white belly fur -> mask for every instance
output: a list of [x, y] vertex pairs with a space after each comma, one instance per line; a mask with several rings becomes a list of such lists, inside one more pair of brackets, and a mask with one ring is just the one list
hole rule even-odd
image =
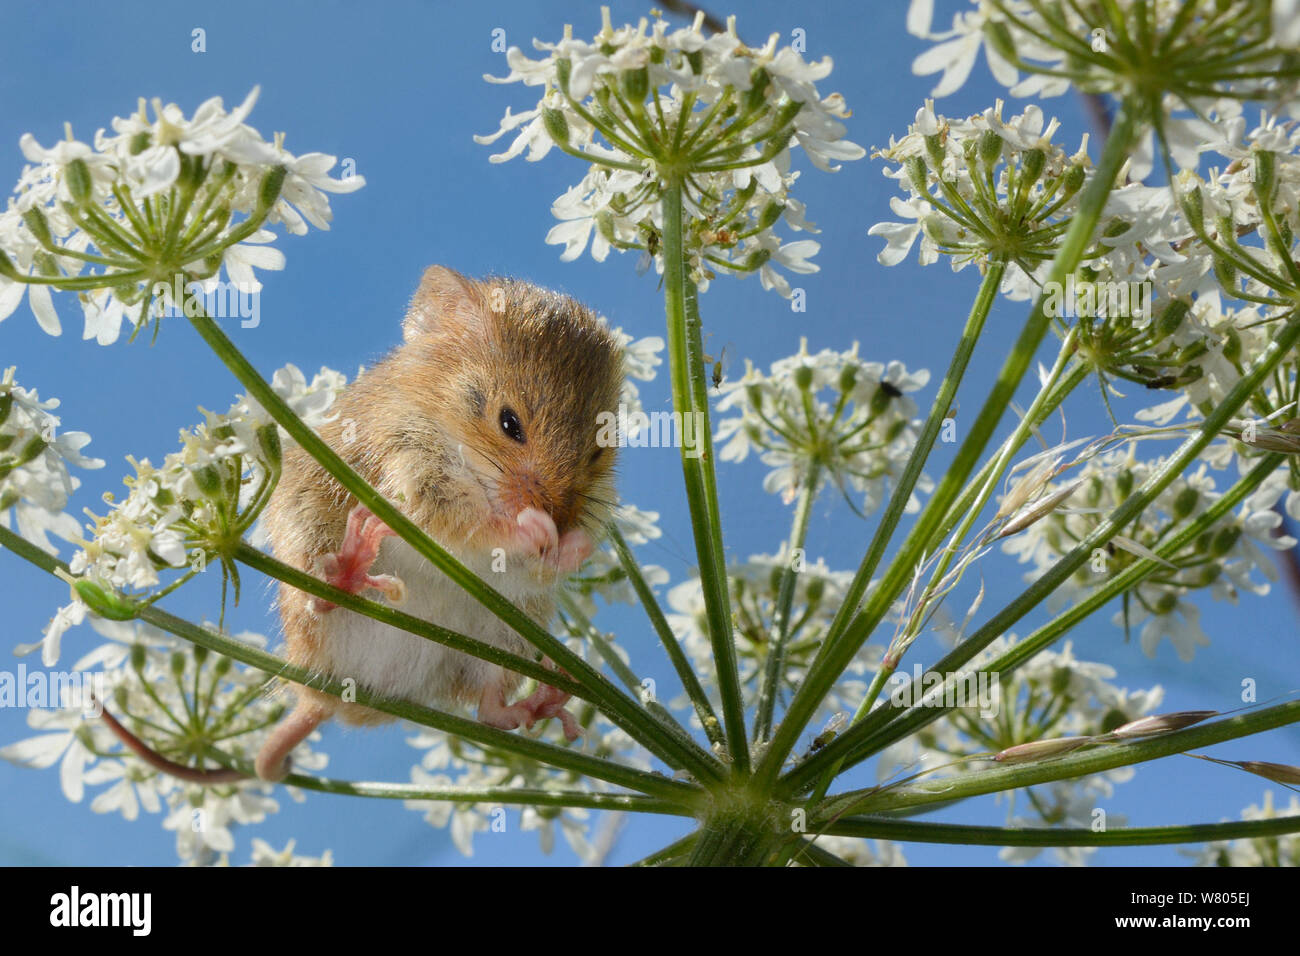
[[[429, 706], [445, 707], [454, 703], [454, 687], [481, 688], [502, 670], [494, 665], [339, 607], [323, 616], [322, 648], [327, 670], [339, 680], [354, 679], [359, 686], [388, 697], [394, 697]], [[523, 639], [402, 540], [386, 538], [371, 574], [394, 574], [406, 584], [406, 600], [399, 610], [528, 658], [534, 651]], [[520, 573], [492, 573], [490, 556], [456, 555], [469, 568], [515, 603], [546, 589]], [[386, 604], [391, 603], [373, 591], [366, 594]]]

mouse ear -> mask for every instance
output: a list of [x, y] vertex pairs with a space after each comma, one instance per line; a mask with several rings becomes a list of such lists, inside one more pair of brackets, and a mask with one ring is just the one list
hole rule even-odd
[[437, 265], [427, 267], [411, 301], [403, 325], [403, 337], [407, 341], [437, 330], [452, 322], [459, 326], [478, 325], [483, 323], [483, 296], [478, 283], [451, 269]]

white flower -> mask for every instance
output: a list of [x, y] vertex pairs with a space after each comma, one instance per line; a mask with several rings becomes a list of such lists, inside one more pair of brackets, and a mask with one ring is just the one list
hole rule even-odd
[[778, 265], [797, 272], [814, 271], [808, 259], [819, 247], [808, 240], [785, 244], [771, 232], [780, 219], [795, 230], [812, 228], [789, 191], [798, 175], [790, 171], [790, 150], [798, 145], [819, 170], [836, 171], [841, 161], [861, 159], [865, 150], [845, 138], [848, 109], [840, 94], [821, 96], [814, 85], [831, 73], [830, 59], [809, 63], [793, 48], [778, 49], [775, 33], [762, 48], [742, 45], [732, 22], [724, 32], [706, 37], [700, 16], [690, 27], [670, 31], [663, 18], [615, 28], [603, 7], [603, 27], [592, 43], [575, 39], [569, 27], [560, 43], [533, 42], [544, 58], [532, 61], [515, 47], [507, 51], [508, 76], [487, 80], [544, 89], [537, 106], [520, 112], [507, 111], [495, 133], [474, 139], [488, 145], [511, 133], [514, 138], [506, 149], [490, 156], [495, 164], [526, 153], [528, 161], [540, 160], [556, 146], [591, 163], [581, 181], [553, 203], [552, 212], [561, 222], [550, 230], [545, 241], [565, 246], [561, 260], [572, 261], [590, 247], [593, 258], [603, 262], [611, 249], [641, 251], [642, 266], [663, 270], [662, 200], [670, 182], [683, 181], [685, 210], [690, 223], [683, 241], [691, 279], [703, 292], [719, 270], [742, 276], [758, 271], [764, 287], [790, 296], [789, 282], [773, 268]]
[[[892, 481], [902, 473], [918, 433], [917, 406], [909, 393], [925, 386], [929, 378], [928, 371], [909, 373], [901, 363], [864, 362], [857, 354], [857, 345], [845, 353], [827, 349], [811, 356], [804, 341], [798, 354], [773, 363], [767, 376], [748, 365], [744, 375], [719, 387], [718, 412], [736, 411], [739, 415], [719, 418], [715, 437], [723, 461], [741, 461], [754, 449], [771, 469], [764, 481], [765, 490], [780, 494], [788, 503], [800, 491], [816, 464], [819, 484], [829, 480], [847, 494], [850, 489], [863, 495], [866, 513], [880, 506]], [[929, 477], [922, 476], [916, 487], [923, 492], [932, 487]], [[920, 506], [914, 495], [907, 506], [911, 511]], [[831, 390], [831, 401], [821, 399], [823, 390]]]
[[[19, 144], [29, 161], [7, 210], [0, 212], [0, 247], [14, 273], [0, 279], [0, 320], [11, 314], [25, 293], [41, 328], [55, 336], [61, 328], [47, 284], [25, 285], [11, 276], [103, 278], [99, 289], [78, 289], [86, 321], [85, 337], [108, 345], [117, 340], [123, 320], [137, 329], [167, 305], [177, 306], [169, 272], [162, 300], [156, 302], [157, 249], [167, 243], [166, 268], [182, 262], [188, 281], [215, 282], [222, 267], [239, 288], [253, 293], [260, 287], [253, 269], [282, 269], [284, 255], [266, 245], [276, 237], [269, 229], [256, 229], [257, 224], [282, 225], [291, 233], [304, 234], [308, 224], [326, 230], [332, 215], [326, 193], [349, 193], [364, 185], [364, 178], [349, 171], [339, 180], [327, 175], [338, 160], [321, 152], [296, 156], [284, 149], [282, 134], [269, 143], [245, 121], [257, 99], [256, 87], [239, 106], [227, 113], [219, 96], [208, 100], [188, 119], [177, 105], [152, 100], [153, 119], [143, 99], [135, 113], [114, 119], [111, 132], [98, 131], [93, 147], [71, 137], [46, 150], [27, 134]], [[165, 202], [178, 218], [167, 236], [161, 235], [145, 202]], [[264, 186], [279, 169], [284, 171], [278, 194], [263, 196]]]
[[[1300, 834], [1293, 833], [1279, 836], [1212, 842], [1190, 854], [1199, 866], [1267, 866], [1290, 867], [1300, 865]], [[1287, 806], [1276, 808], [1273, 791], [1265, 791], [1261, 804], [1248, 806], [1241, 814], [1241, 819], [1247, 821], [1273, 819], [1279, 817], [1300, 815], [1300, 797], [1292, 793]]]
[[89, 469], [101, 468], [105, 462], [81, 455], [81, 450], [91, 439], [85, 432], [59, 432], [61, 419], [51, 412], [61, 404], [57, 399], [41, 401], [35, 390], [28, 390], [17, 384], [13, 368], [8, 368], [0, 379], [0, 525], [9, 528], [16, 519], [18, 534], [50, 554], [58, 553], [47, 537], [51, 533], [70, 542], [79, 538], [78, 521], [64, 512], [70, 495], [81, 482], [69, 473], [69, 465]]

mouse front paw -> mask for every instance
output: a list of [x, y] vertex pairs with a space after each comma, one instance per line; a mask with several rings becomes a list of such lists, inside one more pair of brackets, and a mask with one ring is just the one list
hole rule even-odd
[[[367, 589], [381, 591], [395, 606], [405, 601], [406, 591], [404, 583], [394, 575], [370, 575], [370, 569], [377, 558], [382, 539], [396, 534], [366, 507], [359, 504], [349, 513], [344, 539], [338, 552], [324, 555], [317, 559], [315, 573], [332, 585], [353, 594], [358, 594]], [[312, 608], [323, 613], [338, 606], [323, 598], [312, 597]]]
[[588, 534], [580, 528], [571, 529], [560, 535], [553, 519], [546, 512], [536, 508], [526, 508], [516, 517], [517, 536], [524, 552], [537, 556], [563, 574], [575, 573], [594, 550], [594, 544]]

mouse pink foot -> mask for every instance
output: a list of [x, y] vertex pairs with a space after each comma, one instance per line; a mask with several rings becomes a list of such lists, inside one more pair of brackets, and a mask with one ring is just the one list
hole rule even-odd
[[[405, 598], [405, 586], [399, 578], [391, 575], [371, 575], [369, 571], [377, 557], [383, 539], [396, 534], [364, 506], [359, 504], [349, 513], [344, 539], [338, 552], [321, 556], [317, 563], [317, 573], [329, 583], [343, 590], [356, 594], [368, 589], [379, 590], [395, 604], [400, 604]], [[324, 599], [313, 597], [312, 608], [322, 612], [334, 609], [336, 605]]]
[[566, 740], [571, 741], [584, 734], [584, 730], [564, 708], [571, 695], [548, 685], [540, 685], [532, 695], [513, 704], [506, 705], [501, 685], [493, 683], [485, 689], [479, 703], [477, 718], [480, 722], [500, 729], [511, 730], [523, 727], [530, 729], [537, 721], [556, 717], [560, 719]]
[[557, 548], [547, 556], [547, 560], [555, 566], [561, 573], [568, 574], [576, 572], [595, 550], [595, 546], [590, 536], [583, 530], [579, 528], [565, 532], [560, 538]]
[[515, 535], [521, 549], [527, 553], [535, 555], [544, 555], [554, 550], [559, 545], [559, 535], [553, 519], [545, 511], [532, 507], [524, 509], [517, 514]]
[[518, 702], [514, 706], [520, 707], [532, 715], [526, 726], [531, 727], [533, 722], [554, 717], [560, 718], [566, 740], [571, 742], [585, 733], [584, 729], [578, 724], [576, 720], [564, 707], [572, 695], [553, 687], [545, 684], [539, 685], [532, 695]]
[[575, 572], [594, 550], [594, 545], [589, 535], [581, 529], [572, 529], [560, 535], [553, 519], [546, 512], [536, 508], [525, 508], [516, 517], [516, 537], [523, 550], [527, 553], [538, 556], [564, 574]]

